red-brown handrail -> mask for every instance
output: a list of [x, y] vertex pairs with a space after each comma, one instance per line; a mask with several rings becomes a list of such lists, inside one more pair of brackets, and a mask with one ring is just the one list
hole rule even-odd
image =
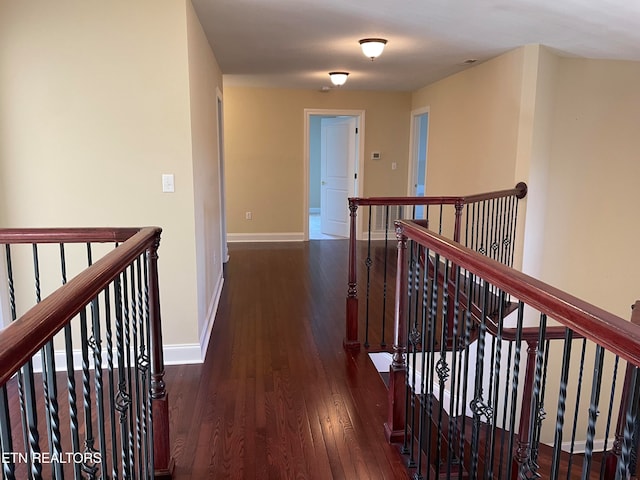
[[[548, 340], [564, 338], [567, 328], [574, 332], [573, 339], [580, 338], [587, 339], [599, 345], [609, 352], [627, 361], [631, 365], [640, 366], [640, 314], [635, 309], [631, 322], [483, 255], [429, 230], [415, 222], [402, 220], [395, 222], [398, 241], [397, 297], [394, 319], [394, 354], [390, 372], [389, 411], [385, 429], [388, 439], [393, 442], [404, 437], [404, 411], [406, 406], [402, 396], [406, 386], [407, 317], [406, 313], [407, 265], [405, 254], [409, 240], [416, 242], [431, 253], [447, 259], [456, 269], [460, 268], [511, 296], [562, 325], [547, 328], [542, 339]], [[523, 400], [521, 408], [517, 448], [514, 453], [514, 474], [528, 460], [532, 447], [529, 443], [534, 421], [531, 414], [532, 404]], [[539, 328], [520, 328], [519, 338], [528, 344], [523, 399], [530, 399], [532, 395], [539, 341], [541, 336]], [[471, 310], [473, 321], [479, 322], [481, 314], [477, 306], [465, 299], [460, 299], [460, 303]], [[618, 422], [617, 443], [614, 447], [614, 455], [620, 455], [620, 435], [624, 412]], [[502, 340], [513, 340], [515, 330], [505, 328], [501, 333]], [[494, 335], [498, 333], [494, 322], [485, 322], [486, 329]], [[607, 459], [608, 471], [615, 468], [616, 459]], [[629, 386], [625, 384], [624, 399], [628, 396]], [[621, 413], [627, 410], [623, 399]]]
[[360, 342], [358, 336], [358, 302], [357, 279], [357, 251], [356, 247], [357, 235], [357, 210], [359, 206], [390, 206], [411, 205], [418, 206], [441, 205], [455, 205], [455, 218], [453, 240], [459, 243], [461, 236], [461, 225], [462, 213], [464, 206], [477, 202], [514, 196], [519, 199], [525, 198], [528, 190], [526, 183], [520, 182], [512, 189], [508, 189], [465, 196], [428, 196], [400, 197], [396, 196], [363, 198], [357, 197], [349, 198], [350, 224], [348, 279], [348, 288], [346, 302], [346, 330], [343, 345], [346, 349], [356, 350], [360, 348]]
[[157, 272], [157, 251], [162, 230], [158, 227], [139, 228], [78, 228], [0, 229], [0, 244], [73, 243], [96, 242], [123, 242], [118, 246], [4, 328], [0, 333], [0, 386], [5, 385], [10, 378], [108, 285], [137, 258], [146, 252], [149, 272], [149, 299], [151, 390], [154, 431], [154, 461], [156, 478], [169, 477], [173, 468], [169, 444], [169, 419], [166, 387], [163, 379], [164, 373], [159, 295]]
[[455, 264], [542, 312], [581, 336], [599, 344], [611, 352], [636, 365], [640, 365], [640, 329], [626, 320], [552, 286], [469, 249], [410, 221], [397, 221], [400, 234], [415, 241], [450, 260]]

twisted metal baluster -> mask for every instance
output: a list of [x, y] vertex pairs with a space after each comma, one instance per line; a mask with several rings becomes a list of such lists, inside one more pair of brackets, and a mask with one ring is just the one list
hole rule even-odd
[[[518, 401], [518, 393], [520, 366], [522, 342], [522, 332], [524, 317], [524, 304], [521, 300], [518, 305], [514, 359], [513, 364], [513, 373], [511, 383], [511, 396], [512, 400], [510, 413], [509, 430], [508, 458], [506, 464], [508, 469], [513, 463], [514, 451], [515, 429]], [[514, 452], [518, 454], [521, 452]]]
[[385, 323], [386, 311], [387, 289], [387, 275], [388, 253], [388, 240], [389, 218], [389, 207], [387, 204], [385, 207], [385, 227], [384, 250], [383, 280], [383, 293], [382, 314], [382, 318], [381, 347], [386, 347], [385, 337], [386, 321]]
[[[89, 458], [95, 452], [94, 445], [92, 417], [90, 365], [89, 354], [89, 347], [93, 345], [88, 335], [86, 307], [80, 311], [81, 350], [82, 358], [82, 384], [83, 406], [85, 431], [84, 452]], [[97, 467], [86, 461], [82, 465], [82, 470], [87, 474], [90, 479], [96, 479]]]
[[[617, 375], [619, 363], [619, 356], [616, 355], [614, 363], [613, 379], [612, 383], [606, 427], [605, 432], [603, 452], [608, 452], [608, 443], [612, 417], [613, 413], [615, 397], [617, 379]], [[600, 478], [602, 478], [604, 474], [606, 464], [605, 460], [601, 462]]]
[[367, 251], [367, 256], [365, 262], [367, 274], [366, 284], [365, 325], [365, 340], [364, 344], [367, 349], [370, 346], [369, 339], [369, 318], [370, 306], [371, 268], [372, 264], [371, 253], [371, 234], [372, 212], [373, 207], [369, 205], [368, 226]]
[[107, 457], [106, 442], [106, 438], [105, 417], [103, 376], [102, 367], [102, 350], [100, 316], [99, 301], [98, 296], [91, 301], [92, 333], [93, 343], [92, 341], [94, 364], [94, 383], [96, 395], [96, 399], [98, 420], [98, 431], [99, 449], [101, 457], [105, 462]]
[[[18, 394], [20, 409], [20, 414], [22, 430], [22, 436], [24, 444], [24, 450], [27, 456], [27, 463], [31, 465], [31, 453], [28, 440], [29, 436], [28, 419], [27, 421], [25, 398], [25, 387], [22, 369], [18, 371], [17, 383], [18, 385]], [[9, 296], [11, 316], [11, 321], [15, 321], [17, 317], [16, 299], [12, 264], [11, 245], [5, 243], [5, 253], [7, 272], [7, 280], [9, 292]]]
[[146, 437], [147, 453], [145, 460], [148, 470], [148, 476], [153, 479], [154, 473], [153, 439], [152, 404], [150, 367], [149, 363], [150, 359], [150, 354], [148, 350], [151, 344], [150, 311], [150, 306], [147, 253], [145, 253], [143, 264], [143, 278], [144, 298], [143, 302], [144, 308], [144, 323], [146, 326], [146, 343], [145, 354], [147, 357], [147, 367], [144, 371], [143, 382], [143, 398], [146, 402], [146, 408], [147, 416], [145, 424], [144, 422]]
[[113, 343], [111, 300], [110, 289], [112, 285], [115, 286], [115, 282], [107, 286], [104, 291], [105, 305], [105, 323], [107, 347], [107, 365], [108, 373], [107, 377], [108, 387], [108, 396], [110, 405], [109, 412], [109, 418], [111, 438], [112, 474], [112, 479], [117, 479], [119, 475], [119, 471], [117, 459], [117, 441], [116, 418], [115, 413], [117, 409], [116, 398], [117, 400], [117, 394], [115, 389], [114, 370]]
[[596, 424], [599, 413], [598, 407], [601, 388], [602, 373], [605, 351], [602, 346], [597, 345], [594, 366], [594, 375], [592, 383], [592, 390], [590, 400], [588, 425], [587, 430], [587, 434], [582, 472], [583, 478], [589, 478], [591, 468], [593, 451], [593, 441], [595, 434]]
[[[3, 385], [0, 389], [0, 454], [13, 452], [12, 430], [11, 429], [9, 403], [6, 385]], [[3, 454], [2, 465], [2, 478], [8, 480], [15, 480], [15, 465], [12, 455], [5, 458]]]
[[[69, 407], [69, 417], [72, 449], [73, 453], [80, 452], [79, 427], [76, 390], [75, 373], [73, 351], [72, 331], [70, 323], [67, 323], [64, 328], [65, 350], [66, 369], [67, 379], [67, 391]], [[65, 245], [60, 243], [61, 280], [64, 286], [67, 282], [66, 259]], [[81, 465], [77, 462], [73, 462], [74, 478], [81, 478]]]
[[126, 272], [124, 272], [114, 280], [114, 286], [116, 326], [116, 340], [118, 375], [118, 392], [115, 399], [116, 409], [119, 413], [121, 453], [123, 479], [131, 479], [131, 474], [129, 456], [129, 449], [127, 448], [126, 441], [129, 436], [127, 416], [131, 400], [127, 389], [126, 378], [126, 370], [124, 348], [124, 311], [125, 307], [123, 299], [123, 292], [127, 292], [124, 285], [126, 277]]
[[[409, 349], [408, 356], [407, 381], [406, 383], [408, 388], [405, 397], [405, 417], [411, 412], [411, 431], [415, 431], [415, 416], [416, 376], [416, 336], [414, 332], [411, 328], [407, 328], [407, 335], [406, 344]], [[408, 318], [407, 325], [411, 326], [412, 303], [411, 299], [414, 289], [413, 282], [417, 275], [416, 270], [419, 267], [416, 261], [416, 248], [419, 248], [416, 242], [411, 242], [409, 250], [409, 264], [407, 286], [407, 316]], [[407, 463], [407, 468], [415, 468], [414, 445], [415, 435], [408, 435], [409, 423], [407, 418], [405, 418], [405, 431], [403, 446], [403, 452], [410, 454]], [[410, 439], [410, 445], [406, 445], [408, 436]]]
[[637, 475], [637, 472], [632, 472], [631, 470], [635, 447], [634, 437], [637, 433], [635, 429], [638, 417], [638, 405], [640, 401], [640, 382], [639, 367], [634, 367], [631, 371], [629, 400], [625, 417], [626, 419], [623, 435], [623, 441], [621, 451], [621, 460], [618, 462], [617, 469], [616, 479], [630, 478], [632, 473]]
[[551, 478], [558, 478], [560, 466], [561, 448], [566, 408], [567, 389], [569, 374], [573, 333], [568, 327], [565, 331], [563, 355], [561, 370], [556, 423], [556, 428], [554, 440], [554, 446], [552, 455], [551, 474]]
[[[61, 479], [64, 477], [62, 466], [59, 460], [62, 452], [60, 428], [57, 397], [57, 386], [55, 370], [55, 357], [53, 345], [53, 339], [45, 344], [41, 351], [42, 365], [42, 377], [45, 406], [45, 419], [47, 428], [49, 452], [52, 452], [52, 468], [54, 476]], [[41, 303], [41, 289], [38, 246], [35, 242], [32, 246], [35, 286], [36, 303]]]
[[[127, 273], [125, 270], [123, 286], [125, 311], [124, 322], [125, 344], [125, 365], [127, 390], [131, 395], [129, 404], [128, 427], [128, 457], [131, 474], [135, 479], [135, 460], [136, 458], [134, 448], [134, 411], [132, 403], [133, 399], [132, 376], [132, 369], [135, 368], [132, 362], [131, 355], [132, 351], [131, 340], [131, 336], [132, 310], [129, 298], [129, 286]], [[131, 280], [133, 283], [133, 276]]]
[[572, 427], [571, 443], [568, 462], [567, 473], [567, 480], [570, 480], [572, 467], [576, 433], [579, 410], [581, 394], [582, 382], [584, 367], [584, 362], [586, 350], [586, 339], [583, 339], [581, 353], [578, 383], [576, 397], [576, 403]]
[[489, 419], [491, 427], [489, 435], [488, 448], [485, 448], [489, 453], [486, 463], [488, 470], [488, 477], [493, 479], [493, 468], [495, 451], [497, 415], [498, 410], [500, 382], [500, 373], [502, 356], [503, 326], [505, 295], [502, 291], [499, 297], [498, 320], [498, 326], [497, 335], [494, 339], [492, 349], [492, 363], [493, 367], [492, 376], [493, 380], [490, 387], [489, 397], [491, 401], [493, 416]]

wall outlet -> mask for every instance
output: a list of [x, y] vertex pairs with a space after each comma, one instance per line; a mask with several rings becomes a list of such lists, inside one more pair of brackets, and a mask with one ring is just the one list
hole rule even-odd
[[392, 162], [391, 167], [392, 170], [396, 170], [397, 168], [397, 162]]
[[245, 213], [245, 219], [248, 220], [252, 220], [252, 212], [248, 211], [246, 212]]

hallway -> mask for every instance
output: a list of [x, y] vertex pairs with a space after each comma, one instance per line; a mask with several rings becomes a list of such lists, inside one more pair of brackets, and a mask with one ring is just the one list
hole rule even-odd
[[171, 438], [176, 464], [174, 479], [236, 478], [241, 479], [400, 479], [408, 477], [395, 448], [385, 443], [383, 424], [386, 414], [386, 391], [380, 377], [364, 351], [351, 357], [342, 349], [347, 270], [347, 240], [274, 244], [231, 244], [224, 288], [205, 363], [201, 365], [168, 366], [166, 375], [171, 413]]

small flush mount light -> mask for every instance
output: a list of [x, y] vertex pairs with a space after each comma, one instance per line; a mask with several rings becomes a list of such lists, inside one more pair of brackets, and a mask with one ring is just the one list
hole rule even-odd
[[348, 72], [339, 71], [335, 71], [333, 72], [329, 72], [330, 79], [334, 86], [341, 86], [345, 84], [347, 80], [347, 78], [349, 74]]
[[383, 51], [387, 42], [387, 39], [377, 38], [366, 38], [359, 41], [359, 43], [365, 56], [369, 57], [372, 61], [380, 55]]

